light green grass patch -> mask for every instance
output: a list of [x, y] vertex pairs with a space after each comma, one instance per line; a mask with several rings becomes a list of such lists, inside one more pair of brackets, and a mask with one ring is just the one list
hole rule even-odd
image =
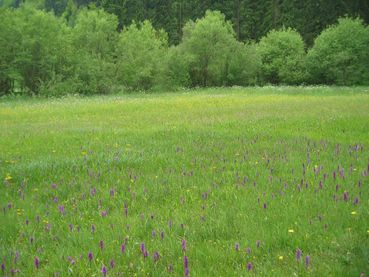
[[[369, 127], [369, 91], [365, 88], [319, 88], [268, 87], [263, 88], [211, 89], [162, 94], [94, 97], [89, 98], [69, 97], [62, 99], [3, 99], [0, 103], [0, 202], [2, 209], [0, 217], [0, 254], [7, 275], [18, 268], [21, 276], [62, 274], [91, 275], [99, 276], [103, 264], [108, 268], [108, 275], [170, 276], [168, 266], [173, 265], [173, 275], [183, 275], [183, 256], [188, 255], [191, 276], [289, 276], [293, 275], [336, 276], [357, 276], [362, 272], [369, 272], [369, 205], [368, 201]], [[150, 256], [144, 259], [140, 251], [140, 243], [144, 243]], [[297, 248], [302, 249], [302, 262], [297, 262], [295, 256]], [[160, 261], [154, 262], [152, 256], [155, 250], [160, 253]], [[181, 247], [182, 238], [188, 242], [185, 254]], [[90, 250], [95, 255], [91, 264], [86, 256]], [[40, 258], [40, 267], [36, 269], [33, 262], [36, 256]], [[306, 254], [312, 259], [308, 268], [304, 265]], [[126, 239], [126, 251], [123, 255], [119, 250]], [[109, 268], [110, 259], [115, 259], [115, 268]], [[251, 262], [254, 268], [249, 273], [246, 267]], [[95, 234], [90, 231], [92, 223], [96, 228]], [[235, 243], [240, 243], [240, 251], [235, 250]], [[64, 206], [65, 214], [60, 213], [59, 206]], [[348, 192], [348, 200], [344, 201], [344, 192]], [[124, 211], [124, 203], [128, 208], [128, 217]], [[106, 247], [99, 249], [101, 239]], [[17, 250], [20, 258], [13, 260]], [[100, 214], [107, 210], [106, 218]], [[159, 238], [163, 230], [165, 239]], [[95, 187], [96, 195], [90, 195]], [[74, 264], [67, 257], [72, 257]]]

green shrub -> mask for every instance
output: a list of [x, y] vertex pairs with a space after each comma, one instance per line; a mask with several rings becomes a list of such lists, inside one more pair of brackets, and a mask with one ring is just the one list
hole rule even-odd
[[275, 84], [283, 83], [284, 84], [298, 84], [304, 81], [306, 77], [304, 66], [305, 58], [304, 42], [300, 34], [292, 29], [289, 28], [276, 31], [276, 30], [269, 32], [266, 36], [262, 38], [258, 46], [258, 51], [261, 57], [262, 63], [262, 73], [264, 82]]
[[163, 31], [157, 31], [154, 29], [149, 21], [145, 21], [141, 24], [134, 23], [127, 28], [124, 29], [120, 36], [117, 48], [117, 78], [120, 83], [128, 89], [139, 90], [146, 90], [152, 88], [155, 83], [155, 79], [158, 77], [159, 65], [161, 61], [164, 57], [167, 50], [167, 34]]
[[0, 16], [1, 20], [0, 29], [0, 95], [6, 94], [11, 92], [14, 80], [10, 77], [15, 71], [14, 65], [15, 57], [18, 52], [20, 48], [20, 43], [19, 38], [20, 34], [17, 27], [17, 18], [14, 17], [14, 14], [11, 10], [0, 8]]
[[80, 11], [77, 16], [75, 25], [73, 29], [73, 42], [76, 52], [83, 51], [93, 56], [97, 56], [109, 60], [113, 58], [114, 53], [118, 37], [117, 26], [118, 28], [118, 20], [116, 16], [108, 13], [100, 9], [87, 9], [85, 8]]
[[181, 45], [187, 56], [189, 61], [189, 74], [190, 72], [192, 86], [217, 86], [226, 84], [227, 78], [228, 61], [232, 54], [232, 49], [237, 42], [235, 36], [231, 23], [225, 20], [225, 16], [217, 11], [207, 11], [205, 17], [197, 20], [194, 22], [191, 21], [186, 24], [183, 31], [183, 41]]
[[311, 78], [311, 82], [316, 83], [321, 83], [342, 85], [369, 84], [369, 27], [365, 27], [361, 19], [340, 18], [337, 25], [330, 26], [319, 35], [316, 39], [313, 48], [308, 52], [307, 59], [307, 65]]
[[[115, 81], [115, 69], [114, 59], [115, 49], [118, 38], [118, 34], [116, 30], [118, 25], [118, 21], [116, 16], [107, 13], [102, 10], [96, 9], [89, 10], [84, 8], [79, 13], [76, 19], [76, 24], [72, 30], [71, 38], [73, 47], [73, 51], [71, 54], [72, 74], [69, 78], [76, 83], [70, 88], [78, 90], [74, 92], [85, 94], [105, 94], [111, 92], [114, 87]], [[67, 83], [71, 83], [69, 80]]]
[[189, 64], [188, 59], [183, 50], [182, 46], [171, 46], [168, 50], [160, 64], [160, 69], [157, 80], [156, 88], [168, 90], [169, 89], [174, 89], [188, 87], [190, 86]]
[[66, 69], [68, 56], [65, 50], [67, 47], [66, 37], [67, 27], [60, 19], [49, 13], [24, 6], [16, 10], [7, 10], [1, 12], [2, 18], [2, 23], [0, 29], [0, 47], [1, 57], [0, 68], [1, 90], [8, 92], [12, 89], [16, 89], [25, 92], [38, 93], [41, 83], [46, 82], [51, 79], [54, 74], [64, 74]]
[[261, 70], [261, 59], [257, 51], [255, 44], [244, 44], [240, 42], [234, 45], [235, 46], [230, 57], [228, 66], [227, 83], [229, 85], [237, 85], [241, 86], [254, 85], [258, 83], [258, 78], [260, 74]]

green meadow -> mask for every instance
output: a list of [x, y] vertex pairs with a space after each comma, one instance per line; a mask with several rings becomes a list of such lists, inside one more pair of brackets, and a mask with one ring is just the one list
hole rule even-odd
[[60, 99], [6, 97], [0, 100], [0, 250], [1, 276], [98, 276], [210, 276], [358, 276], [369, 273], [369, 88], [299, 87], [265, 87], [261, 88], [230, 88], [187, 90], [171, 93], [115, 95], [88, 97], [71, 96]]

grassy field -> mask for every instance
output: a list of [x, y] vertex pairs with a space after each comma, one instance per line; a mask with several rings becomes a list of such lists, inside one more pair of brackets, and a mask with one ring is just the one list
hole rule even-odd
[[191, 276], [358, 276], [363, 272], [369, 275], [369, 88], [271, 88], [213, 89], [168, 94], [115, 96], [83, 98], [73, 97], [62, 99], [4, 99], [0, 101], [0, 208], [0, 251], [1, 275], [10, 275], [12, 271], [21, 276], [103, 276], [105, 269], [108, 276], [185, 276], [185, 256], [188, 260], [188, 271]]

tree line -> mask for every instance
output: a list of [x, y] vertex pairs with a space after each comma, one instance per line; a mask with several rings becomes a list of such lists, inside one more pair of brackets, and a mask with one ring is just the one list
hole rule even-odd
[[[335, 24], [330, 25], [314, 38], [310, 46], [306, 39], [294, 28], [276, 25], [257, 40], [253, 40], [247, 29], [241, 23], [235, 25], [233, 20], [227, 20], [227, 15], [220, 12], [208, 10], [203, 16], [195, 20], [188, 19], [184, 11], [180, 17], [182, 21], [177, 44], [172, 42], [174, 35], [162, 28], [155, 28], [155, 24], [149, 20], [139, 20], [141, 15], [134, 17], [137, 21], [122, 25], [123, 12], [118, 16], [110, 10], [112, 2], [108, 1], [78, 9], [75, 2], [69, 1], [59, 10], [54, 7], [52, 12], [38, 8], [37, 3], [21, 5], [17, 8], [7, 7], [0, 8], [0, 94], [19, 93], [46, 95], [61, 95], [69, 93], [94, 94], [103, 94], [120, 90], [176, 89], [181, 87], [238, 86], [273, 84], [323, 84], [352, 85], [369, 84], [369, 28], [361, 18], [341, 17]], [[219, 1], [219, 8], [225, 9], [227, 1]], [[173, 1], [187, 6], [194, 1]], [[250, 18], [242, 16], [240, 11], [240, 22]], [[163, 7], [162, 16], [166, 16], [167, 11]], [[59, 1], [51, 1], [54, 6]], [[162, 1], [163, 6], [170, 1]], [[136, 9], [146, 13], [146, 9]], [[141, 18], [151, 18], [146, 14]], [[122, 8], [117, 1], [116, 7]], [[47, 0], [40, 6], [48, 4]], [[143, 1], [135, 1], [137, 5]], [[289, 1], [280, 1], [285, 4]]]

